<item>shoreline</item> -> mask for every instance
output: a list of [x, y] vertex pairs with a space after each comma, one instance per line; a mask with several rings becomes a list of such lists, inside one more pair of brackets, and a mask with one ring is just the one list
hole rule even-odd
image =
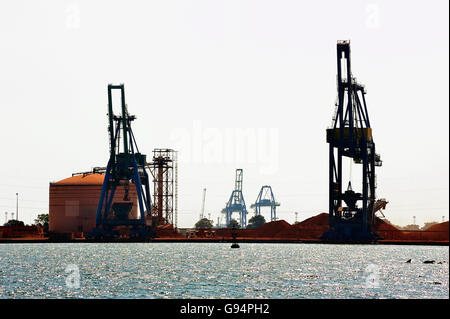
[[[82, 239], [52, 240], [48, 238], [0, 238], [0, 244], [29, 243], [135, 243], [139, 242], [146, 243], [233, 243], [233, 238], [155, 238], [147, 240], [133, 240], [127, 239], [107, 240], [101, 241]], [[449, 241], [418, 241], [382, 240], [371, 242], [342, 242], [337, 241], [329, 242], [316, 239], [288, 239], [266, 238], [239, 238], [238, 236], [237, 241], [240, 243], [273, 243], [296, 244], [328, 244], [351, 245], [412, 245], [445, 246], [449, 246]]]

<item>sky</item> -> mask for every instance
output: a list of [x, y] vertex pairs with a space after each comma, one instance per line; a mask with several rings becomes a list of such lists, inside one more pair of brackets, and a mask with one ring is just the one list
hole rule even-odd
[[[16, 192], [19, 200], [19, 219], [30, 225], [38, 213], [48, 213], [49, 184], [96, 166], [106, 166], [108, 157], [107, 106], [107, 85], [124, 83], [129, 113], [138, 116], [132, 126], [140, 149], [149, 156], [154, 148], [172, 148], [179, 151], [179, 227], [192, 227], [200, 215], [203, 188], [207, 189], [205, 211], [216, 222], [233, 189], [236, 168], [243, 168], [243, 193], [249, 211], [262, 185], [270, 185], [279, 203], [278, 218], [293, 223], [297, 211], [299, 221], [328, 210], [328, 147], [324, 132], [331, 123], [336, 97], [336, 41], [351, 40], [352, 74], [366, 86], [368, 109], [377, 150], [384, 164], [377, 169], [377, 197], [390, 201], [384, 214], [392, 222], [399, 225], [412, 224], [414, 215], [418, 224], [449, 219], [449, 90], [449, 30], [448, 1], [288, 1], [284, 0], [164, 1], [117, 1], [5, 0], [0, 2], [0, 94], [2, 150], [0, 160], [0, 222], [16, 210]], [[357, 179], [362, 166], [348, 167], [349, 179]], [[271, 213], [265, 209], [262, 214], [268, 219]]]

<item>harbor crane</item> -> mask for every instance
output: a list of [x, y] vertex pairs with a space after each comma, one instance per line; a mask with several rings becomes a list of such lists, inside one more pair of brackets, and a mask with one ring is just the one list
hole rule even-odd
[[271, 186], [267, 185], [263, 185], [265, 186], [262, 186], [260, 191], [254, 204], [250, 205], [252, 206], [250, 207], [255, 209], [255, 216], [261, 215], [261, 207], [270, 207], [270, 215], [271, 221], [275, 221], [277, 220], [276, 211], [276, 207], [281, 205], [277, 201], [276, 203]]
[[[366, 91], [364, 86], [356, 81], [351, 72], [350, 41], [337, 41], [337, 84], [338, 96], [336, 106], [336, 111], [331, 128], [326, 129], [326, 139], [329, 144], [329, 222], [330, 230], [321, 237], [326, 240], [363, 241], [376, 240], [377, 236], [373, 233], [375, 196], [376, 182], [375, 167], [383, 165], [380, 157], [375, 150], [375, 144], [365, 98]], [[362, 164], [362, 180], [361, 191], [354, 191], [350, 180], [344, 191], [343, 157], [351, 158], [352, 164]]]
[[[146, 155], [140, 153], [130, 123], [135, 120], [135, 116], [129, 114], [125, 102], [125, 93], [124, 84], [116, 85], [108, 84], [108, 99], [109, 139], [110, 153], [96, 213], [96, 226], [88, 237], [97, 239], [106, 238], [116, 238], [120, 235], [116, 227], [123, 226], [129, 227], [129, 238], [148, 238], [152, 236], [152, 231], [146, 221], [151, 214], [151, 197], [149, 183], [149, 176], [146, 169], [147, 165]], [[135, 202], [130, 199], [129, 192], [131, 186], [136, 189], [139, 212], [138, 218], [131, 218], [130, 213]], [[115, 115], [113, 111], [113, 90], [119, 91], [121, 104], [121, 115]], [[117, 187], [124, 190], [122, 199], [115, 196]]]
[[226, 217], [226, 225], [228, 226], [232, 218], [232, 212], [239, 212], [240, 216], [240, 226], [245, 229], [247, 222], [247, 211], [245, 202], [242, 191], [243, 177], [243, 169], [236, 169], [235, 187], [228, 201], [225, 209]]

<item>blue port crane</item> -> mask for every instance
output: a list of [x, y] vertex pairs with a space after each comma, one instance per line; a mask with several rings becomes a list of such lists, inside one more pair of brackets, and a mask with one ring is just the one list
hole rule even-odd
[[281, 205], [277, 201], [276, 203], [271, 186], [267, 185], [265, 185], [261, 187], [260, 191], [254, 204], [250, 205], [252, 206], [250, 207], [255, 209], [255, 216], [261, 215], [261, 207], [270, 207], [270, 219], [271, 221], [275, 221], [277, 220], [276, 211], [276, 207]]
[[[151, 198], [147, 168], [146, 155], [140, 153], [130, 123], [135, 120], [135, 116], [128, 113], [127, 106], [125, 102], [125, 90], [123, 84], [117, 85], [108, 84], [108, 106], [110, 154], [101, 191], [96, 214], [96, 226], [88, 237], [99, 239], [104, 238], [118, 237], [119, 233], [116, 227], [121, 226], [128, 226], [130, 238], [147, 238], [152, 236], [151, 228], [146, 225], [147, 216], [151, 216]], [[137, 218], [131, 218], [130, 213], [135, 203], [129, 197], [129, 188], [133, 186], [136, 190], [139, 213]], [[113, 110], [113, 93], [114, 89], [120, 92], [121, 115], [114, 115]], [[123, 198], [117, 198], [115, 190], [119, 187], [124, 190]]]
[[[336, 112], [333, 118], [332, 126], [326, 130], [326, 139], [329, 146], [329, 230], [321, 237], [326, 240], [351, 241], [369, 241], [376, 240], [377, 236], [373, 233], [375, 194], [376, 184], [375, 167], [383, 165], [380, 157], [375, 151], [375, 145], [365, 97], [366, 91], [364, 86], [356, 81], [351, 72], [350, 41], [337, 41], [337, 86], [338, 94], [336, 106]], [[350, 179], [344, 192], [344, 179], [342, 165], [344, 157], [350, 158], [350, 164], [362, 164], [362, 186], [355, 192]]]
[[232, 218], [233, 212], [239, 212], [240, 216], [240, 226], [244, 228], [247, 223], [247, 211], [245, 202], [242, 191], [243, 179], [243, 169], [236, 169], [235, 187], [228, 201], [225, 209], [226, 217], [226, 225], [228, 226]]

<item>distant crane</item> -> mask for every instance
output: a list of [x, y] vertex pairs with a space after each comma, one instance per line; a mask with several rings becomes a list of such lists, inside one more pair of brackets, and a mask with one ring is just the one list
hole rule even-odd
[[20, 194], [16, 193], [16, 219], [19, 220], [18, 215], [19, 210], [18, 207], [18, 195]]
[[235, 187], [228, 201], [225, 209], [226, 217], [226, 225], [228, 226], [232, 218], [232, 212], [239, 212], [240, 216], [240, 223], [241, 227], [246, 227], [247, 221], [247, 211], [245, 202], [242, 191], [243, 177], [243, 169], [236, 169]]
[[203, 191], [202, 203], [201, 210], [200, 219], [203, 219], [204, 217], [205, 204], [206, 194], [206, 188], [204, 188]]
[[[375, 167], [383, 165], [380, 157], [376, 152], [365, 97], [366, 92], [365, 87], [357, 82], [351, 73], [350, 41], [337, 41], [337, 73], [338, 101], [336, 105], [336, 112], [333, 118], [332, 127], [326, 130], [326, 139], [329, 144], [329, 221], [330, 231], [322, 235], [322, 239], [333, 240], [370, 241], [378, 238], [373, 232], [375, 195], [376, 184]], [[362, 164], [362, 193], [353, 190], [350, 180], [347, 189], [343, 191], [344, 182], [342, 169], [343, 157], [347, 157], [357, 164]]]
[[250, 205], [252, 206], [250, 207], [255, 209], [255, 216], [257, 216], [261, 215], [261, 207], [270, 207], [271, 216], [270, 219], [271, 221], [275, 221], [277, 220], [276, 213], [276, 207], [281, 205], [277, 201], [276, 203], [271, 186], [267, 185], [265, 185], [261, 187], [260, 191], [254, 204]]

